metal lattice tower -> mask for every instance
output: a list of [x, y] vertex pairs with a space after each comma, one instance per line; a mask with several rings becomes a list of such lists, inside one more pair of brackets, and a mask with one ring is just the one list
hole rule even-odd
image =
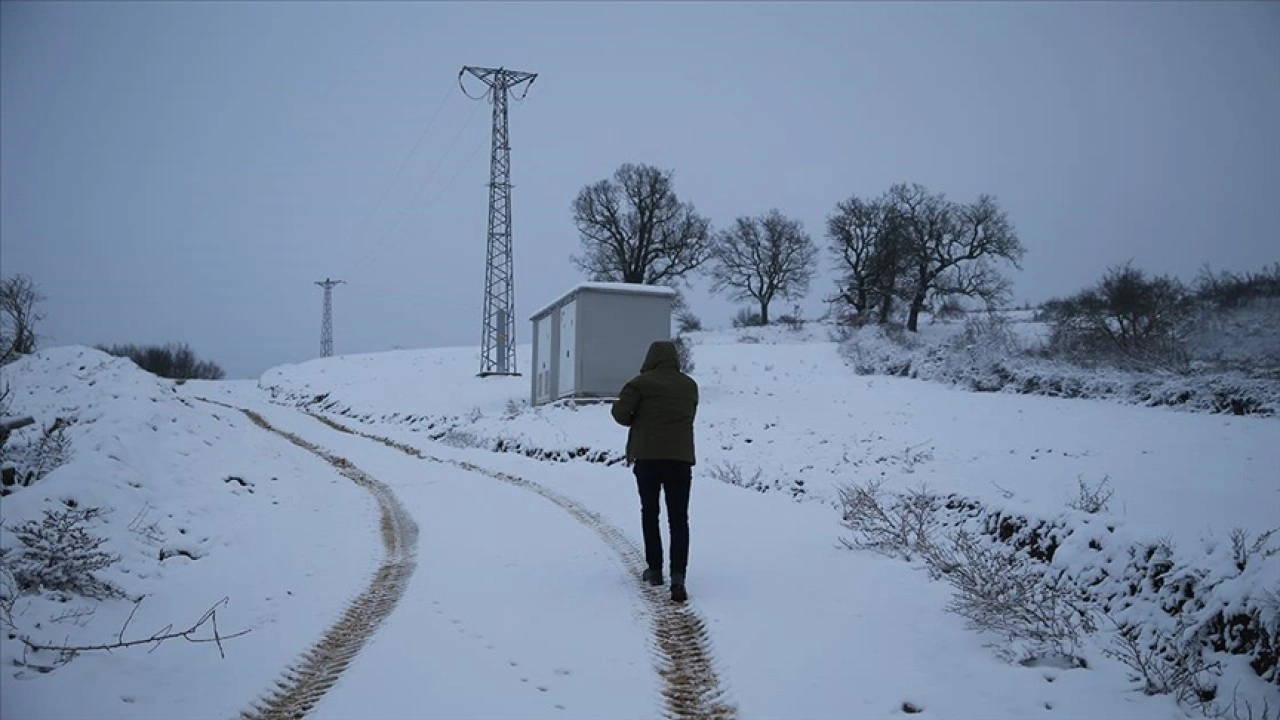
[[[524, 91], [517, 99], [523, 99], [537, 74], [521, 71], [465, 66], [459, 74], [459, 82], [464, 93], [473, 99], [489, 96], [492, 106], [491, 176], [489, 186], [487, 250], [483, 317], [483, 331], [480, 376], [497, 375], [517, 375], [515, 347], [514, 292], [510, 182], [510, 148], [508, 140], [508, 98], [514, 88], [525, 84]], [[468, 73], [483, 82], [488, 88], [484, 96], [472, 96], [467, 92], [462, 78]]]
[[313, 283], [323, 288], [324, 292], [323, 299], [323, 309], [321, 335], [321, 357], [328, 357], [333, 355], [332, 306], [332, 290], [336, 285], [345, 284], [345, 281], [327, 279]]

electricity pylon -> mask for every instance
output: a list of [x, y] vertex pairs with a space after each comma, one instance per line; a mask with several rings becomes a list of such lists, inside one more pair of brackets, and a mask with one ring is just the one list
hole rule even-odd
[[[537, 74], [522, 71], [466, 66], [460, 71], [459, 82], [465, 95], [475, 100], [488, 96], [492, 104], [491, 174], [489, 188], [488, 225], [480, 376], [497, 375], [517, 375], [515, 346], [514, 292], [510, 182], [510, 148], [508, 140], [508, 97], [514, 88], [525, 84], [524, 91], [517, 99], [523, 99]], [[482, 81], [488, 88], [483, 95], [473, 96], [466, 91], [463, 76], [468, 73]]]
[[323, 288], [324, 292], [323, 299], [323, 309], [321, 335], [321, 357], [328, 357], [333, 355], [332, 306], [332, 299], [331, 294], [333, 287], [339, 284], [345, 284], [345, 281], [327, 279], [323, 281], [316, 281], [315, 284]]

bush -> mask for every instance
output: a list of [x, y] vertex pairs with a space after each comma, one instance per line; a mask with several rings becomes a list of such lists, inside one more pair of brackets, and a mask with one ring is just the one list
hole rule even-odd
[[869, 549], [891, 557], [900, 557], [910, 560], [914, 554], [928, 554], [933, 543], [932, 536], [937, 523], [935, 517], [940, 501], [939, 497], [924, 487], [911, 490], [899, 496], [885, 493], [878, 479], [864, 484], [850, 483], [839, 489], [843, 526], [853, 533], [851, 539], [840, 539], [846, 547]]
[[1105, 477], [1096, 484], [1090, 484], [1079, 476], [1077, 495], [1068, 501], [1068, 507], [1089, 514], [1094, 514], [1107, 511], [1109, 507], [1109, 503], [1114, 493], [1114, 489], [1110, 487], [1109, 477]]
[[219, 380], [226, 376], [223, 369], [215, 363], [208, 361], [200, 361], [188, 345], [171, 343], [163, 346], [116, 345], [108, 346], [97, 346], [99, 350], [118, 357], [125, 357], [132, 360], [142, 369], [163, 378], [178, 380]]
[[1090, 603], [1075, 591], [1069, 579], [1052, 571], [1012, 549], [980, 540], [962, 530], [953, 535], [949, 547], [938, 545], [931, 547], [926, 559], [932, 573], [949, 581], [957, 592], [948, 608], [968, 620], [974, 628], [999, 633], [1015, 643], [1029, 643], [1030, 655], [1035, 658], [1056, 657], [1080, 666], [1079, 650], [1082, 639], [1096, 630]]
[[778, 323], [784, 325], [789, 330], [796, 333], [800, 332], [803, 328], [806, 322], [803, 316], [802, 308], [796, 303], [790, 313], [780, 316], [777, 320]]
[[695, 367], [692, 344], [684, 335], [678, 335], [673, 341], [676, 348], [681, 369], [684, 373], [693, 374]]
[[72, 422], [58, 417], [35, 440], [22, 444], [6, 442], [0, 445], [0, 497], [10, 494], [18, 487], [27, 487], [42, 479], [51, 472], [67, 462], [70, 458], [72, 449], [70, 441], [65, 432]]
[[701, 320], [690, 311], [681, 311], [677, 316], [677, 327], [680, 334], [704, 330]]
[[1177, 278], [1163, 276], [1148, 278], [1143, 271], [1128, 265], [1112, 268], [1096, 286], [1065, 299], [1048, 301], [1044, 309], [1053, 326], [1049, 347], [1052, 353], [1082, 365], [1103, 363], [1130, 366], [1180, 367], [1185, 364], [1184, 324], [1194, 312], [1193, 297]]
[[[846, 489], [844, 526], [858, 528], [863, 542], [843, 540], [845, 545], [907, 556], [892, 549], [920, 545], [931, 575], [949, 580], [956, 591], [949, 609], [966, 618], [974, 628], [1004, 634], [1011, 642], [999, 654], [1026, 662], [1059, 660], [1074, 666], [1084, 665], [1080, 653], [1084, 637], [1095, 632], [1098, 618], [1110, 620], [1111, 645], [1103, 651], [1129, 666], [1149, 694], [1170, 694], [1181, 704], [1219, 711], [1232, 674], [1251, 670], [1263, 681], [1280, 687], [1280, 593], [1276, 581], [1280, 552], [1272, 541], [1280, 529], [1253, 535], [1237, 529], [1227, 541], [1210, 541], [1204, 550], [1179, 556], [1169, 541], [1130, 542], [1111, 524], [1073, 522], [1070, 515], [1047, 521], [1010, 513], [955, 494], [930, 499], [927, 526], [947, 529], [948, 539], [942, 542], [932, 530], [903, 533], [900, 508], [911, 496], [882, 493], [875, 483]], [[1259, 704], [1254, 697], [1225, 703], [1225, 713]]]
[[107, 539], [93, 535], [85, 528], [85, 524], [105, 514], [101, 508], [94, 507], [81, 509], [69, 507], [61, 510], [45, 510], [43, 521], [29, 521], [11, 529], [21, 544], [19, 548], [7, 548], [2, 562], [15, 581], [20, 592], [55, 591], [73, 593], [92, 598], [121, 597], [121, 592], [111, 584], [95, 577], [94, 573], [107, 568], [119, 561], [119, 556], [100, 549]]
[[757, 327], [763, 325], [762, 317], [759, 312], [754, 311], [748, 308], [744, 308], [739, 310], [733, 319], [732, 324], [734, 328]]
[[1196, 282], [1196, 297], [1203, 302], [1222, 308], [1239, 308], [1259, 299], [1280, 297], [1280, 263], [1275, 263], [1258, 273], [1250, 273], [1238, 274], [1225, 271], [1215, 273], [1207, 267], [1202, 270]]
[[1164, 406], [1209, 413], [1272, 416], [1280, 410], [1280, 378], [1250, 377], [1237, 372], [1194, 371], [1184, 374], [1114, 370], [1103, 372], [1086, 370], [1061, 362], [1006, 348], [1015, 343], [1013, 335], [999, 326], [1009, 324], [998, 316], [974, 318], [974, 325], [989, 324], [988, 329], [968, 328], [962, 336], [943, 342], [928, 342], [918, 336], [890, 327], [841, 328], [832, 338], [839, 343], [839, 351], [857, 374], [899, 376], [950, 383], [976, 391], [1047, 395], [1053, 397], [1103, 399], [1154, 407]]

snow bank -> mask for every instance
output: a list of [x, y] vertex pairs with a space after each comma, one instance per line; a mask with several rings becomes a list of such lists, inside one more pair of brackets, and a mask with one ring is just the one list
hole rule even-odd
[[894, 376], [941, 382], [975, 391], [1046, 395], [1052, 397], [1102, 399], [1138, 405], [1225, 414], [1272, 416], [1280, 409], [1280, 380], [1251, 377], [1240, 371], [1226, 372], [1201, 371], [1192, 374], [1142, 373], [1108, 369], [1085, 369], [1021, 354], [1016, 338], [970, 337], [960, 331], [940, 338], [892, 332], [876, 325], [853, 330], [841, 344], [841, 351], [857, 374]]
[[1036, 518], [988, 507], [982, 500], [951, 495], [934, 496], [929, 531], [934, 543], [942, 546], [959, 531], [1014, 552], [1020, 561], [1071, 597], [1078, 598], [1098, 628], [1093, 639], [1101, 648], [1136, 668], [1149, 663], [1152, 667], [1144, 681], [1156, 684], [1169, 678], [1174, 667], [1200, 669], [1180, 687], [1148, 687], [1150, 691], [1183, 692], [1186, 703], [1227, 708], [1238, 698], [1258, 707], [1280, 687], [1280, 543], [1269, 531], [1256, 535], [1244, 531], [1207, 533], [1197, 541], [1182, 544], [1137, 533], [1108, 511], [1092, 514], [1067, 509], [1051, 517]]
[[[249, 705], [342, 608], [348, 594], [358, 590], [377, 556], [376, 514], [366, 496], [319, 460], [255, 428], [238, 412], [180, 398], [174, 383], [144, 373], [131, 362], [80, 346], [45, 350], [3, 368], [3, 381], [13, 389], [13, 413], [33, 415], [37, 423], [12, 437], [5, 450], [22, 448], [58, 419], [68, 422], [69, 460], [38, 481], [0, 500], [0, 546], [10, 569], [22, 564], [29, 550], [13, 531], [24, 523], [72, 508], [102, 508], [105, 514], [84, 524], [87, 533], [105, 540], [99, 549], [119, 556], [119, 560], [96, 575], [118, 589], [122, 597], [99, 599], [32, 588], [15, 598], [11, 626], [0, 639], [0, 715], [7, 717], [76, 718], [160, 718], [188, 716], [195, 707], [203, 717], [229, 717]], [[224, 636], [248, 629], [249, 634], [224, 641], [225, 660], [214, 644], [190, 644], [180, 639], [108, 653], [84, 652], [63, 666], [57, 652], [27, 652], [18, 636], [48, 645], [91, 645], [116, 642], [127, 621], [124, 640], [146, 638], [162, 628], [187, 629], [217, 603], [218, 630]], [[209, 638], [210, 624], [195, 635]]]

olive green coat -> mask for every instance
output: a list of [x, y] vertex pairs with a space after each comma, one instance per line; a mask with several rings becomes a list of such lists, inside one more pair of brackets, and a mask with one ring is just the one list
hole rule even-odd
[[694, 380], [682, 372], [676, 347], [672, 341], [656, 341], [651, 344], [639, 374], [625, 384], [612, 407], [612, 415], [616, 422], [629, 428], [626, 453], [628, 462], [647, 459], [679, 460], [695, 464], [694, 422], [699, 399], [698, 386]]

